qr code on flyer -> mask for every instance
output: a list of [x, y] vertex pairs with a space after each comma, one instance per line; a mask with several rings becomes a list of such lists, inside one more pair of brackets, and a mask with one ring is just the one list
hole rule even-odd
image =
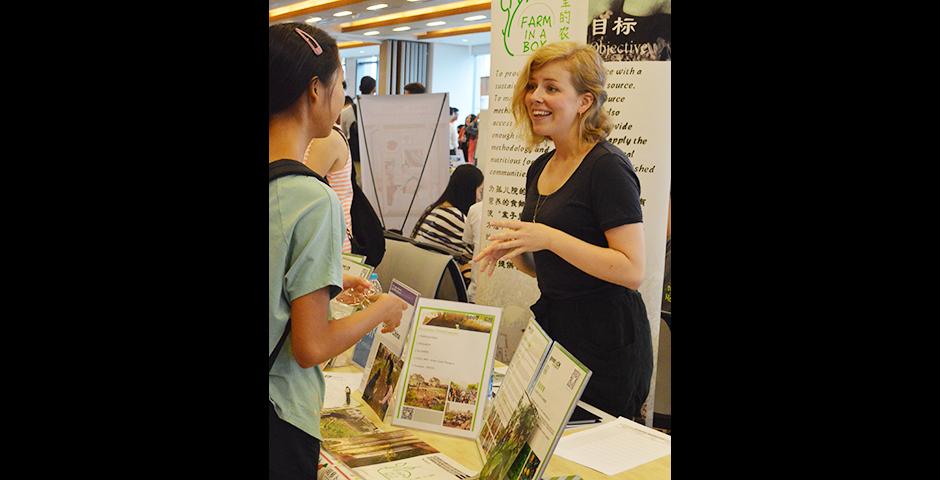
[[401, 418], [405, 420], [412, 420], [413, 418], [414, 409], [411, 407], [404, 407], [402, 411], [402, 413]]
[[573, 389], [576, 383], [580, 376], [580, 372], [578, 371], [573, 371], [571, 376], [568, 382], [567, 381], [567, 386], [569, 389]]

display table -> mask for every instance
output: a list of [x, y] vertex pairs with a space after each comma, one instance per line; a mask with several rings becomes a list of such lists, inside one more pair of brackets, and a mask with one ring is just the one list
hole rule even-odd
[[[618, 479], [653, 480], [662, 480], [671, 478], [671, 454], [612, 477], [553, 454], [543, 475], [544, 480], [558, 476], [579, 475], [585, 480], [613, 478]], [[482, 469], [483, 461], [473, 440], [415, 429], [405, 429], [446, 455], [471, 470], [478, 471]], [[402, 430], [402, 428], [380, 420], [372, 409], [361, 400], [361, 391], [352, 391], [352, 397], [361, 402], [359, 408], [370, 421], [380, 426], [383, 431]], [[348, 366], [328, 369], [329, 372], [338, 372], [357, 373], [363, 370], [355, 364]], [[591, 427], [580, 427], [566, 430], [566, 435]]]

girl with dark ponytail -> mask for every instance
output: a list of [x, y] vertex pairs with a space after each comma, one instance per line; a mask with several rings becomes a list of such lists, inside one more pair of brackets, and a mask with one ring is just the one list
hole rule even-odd
[[286, 23], [269, 27], [269, 165], [284, 166], [310, 173], [282, 176], [269, 181], [269, 353], [275, 360], [269, 366], [269, 479], [315, 479], [321, 438], [319, 420], [324, 393], [324, 382], [320, 364], [351, 347], [365, 334], [381, 323], [385, 324], [384, 333], [397, 327], [406, 304], [398, 298], [384, 294], [378, 295], [367, 309], [345, 318], [330, 322], [329, 301], [345, 288], [369, 288], [365, 280], [342, 274], [341, 255], [345, 225], [336, 193], [299, 162], [312, 138], [326, 138], [343, 106], [343, 74], [335, 40], [321, 30], [304, 24]]

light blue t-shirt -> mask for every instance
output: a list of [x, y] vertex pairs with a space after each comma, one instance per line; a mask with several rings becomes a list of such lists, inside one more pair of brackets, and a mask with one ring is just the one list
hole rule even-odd
[[[341, 256], [345, 227], [338, 197], [334, 191], [314, 177], [295, 175], [269, 182], [269, 353], [274, 349], [284, 331], [290, 315], [290, 301], [329, 285], [331, 298], [341, 291], [342, 281]], [[269, 398], [280, 418], [316, 438], [321, 439], [319, 418], [324, 395], [324, 378], [319, 366], [304, 369], [294, 359], [289, 334], [269, 374]]]

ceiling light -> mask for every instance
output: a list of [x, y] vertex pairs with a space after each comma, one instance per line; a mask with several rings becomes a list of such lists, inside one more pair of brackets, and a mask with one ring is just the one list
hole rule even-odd
[[[300, 16], [314, 14], [339, 8], [344, 5], [352, 3], [348, 0], [307, 0], [292, 3], [283, 7], [273, 8], [269, 10], [269, 21], [272, 22]], [[287, 3], [285, 2], [268, 2], [271, 3]]]
[[339, 11], [341, 12], [334, 13], [333, 16], [338, 17], [347, 16], [352, 14], [354, 12], [348, 11]]
[[323, 19], [320, 17], [312, 17], [305, 20], [306, 23], [311, 24], [321, 21]]
[[362, 34], [368, 36], [378, 35], [381, 32], [379, 31], [372, 30], [374, 31], [369, 31]]
[[362, 48], [366, 46], [377, 45], [379, 44], [373, 42], [359, 41], [350, 41], [346, 42], [337, 42], [337, 46], [340, 50], [344, 49], [353, 48]]
[[[391, 27], [421, 22], [428, 22], [454, 16], [480, 14], [490, 12], [492, 5], [492, 0], [457, 0], [452, 3], [408, 10], [365, 19], [356, 20], [340, 25], [340, 30], [344, 33], [363, 31], [386, 26]], [[341, 0], [345, 2], [354, 0]], [[434, 2], [423, 2], [429, 4]]]
[[444, 21], [433, 21], [435, 22], [430, 22], [425, 25], [431, 27], [437, 26], [444, 25], [447, 23]]
[[400, 27], [397, 27], [392, 30], [394, 31], [406, 31], [411, 29], [411, 27], [409, 26], [404, 26]]
[[485, 15], [477, 15], [469, 17], [468, 17], [463, 20], [467, 21], [472, 21], [481, 20], [487, 18]]
[[431, 31], [424, 33], [417, 34], [417, 38], [420, 40], [424, 40], [434, 38], [440, 38], [460, 35], [464, 35], [472, 33], [487, 32], [491, 31], [491, 23], [487, 22], [488, 23], [478, 23], [471, 25], [467, 25], [459, 27], [446, 28], [438, 30]]
[[377, 10], [382, 9], [388, 7], [388, 5], [384, 3], [379, 3], [381, 4], [378, 4], [367, 7], [367, 10]]

